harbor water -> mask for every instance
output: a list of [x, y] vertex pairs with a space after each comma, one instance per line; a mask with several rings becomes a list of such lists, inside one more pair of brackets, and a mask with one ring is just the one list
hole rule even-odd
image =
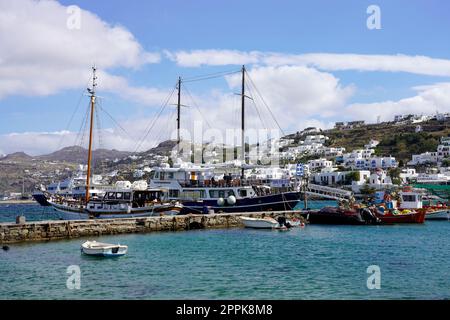
[[[87, 257], [80, 254], [80, 245], [85, 239], [78, 239], [9, 245], [9, 251], [0, 251], [0, 299], [450, 299], [450, 243], [447, 239], [450, 232], [450, 223], [446, 221], [428, 221], [422, 225], [364, 226], [330, 226], [308, 225], [304, 228], [296, 228], [289, 231], [272, 231], [241, 229], [203, 230], [180, 232], [159, 232], [143, 234], [104, 236], [92, 240], [129, 245], [128, 255], [120, 258], [106, 259]], [[374, 265], [380, 267], [380, 289], [369, 289], [367, 268]], [[70, 276], [67, 272], [69, 266], [78, 266], [81, 272], [79, 289], [68, 289], [67, 281]], [[50, 219], [52, 212], [42, 213], [42, 208], [37, 206], [18, 207], [23, 213], [35, 210], [34, 218]], [[15, 214], [0, 206], [0, 216], [3, 221], [15, 221]], [[314, 206], [325, 206], [331, 202], [320, 202]]]

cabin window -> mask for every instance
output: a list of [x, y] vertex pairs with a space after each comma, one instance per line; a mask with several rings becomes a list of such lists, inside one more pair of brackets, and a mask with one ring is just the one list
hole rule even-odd
[[111, 199], [115, 199], [115, 193], [111, 192], [108, 193], [108, 198]]
[[126, 200], [130, 200], [131, 198], [131, 193], [124, 193], [124, 199]]
[[173, 172], [169, 172], [168, 175], [168, 179], [173, 179], [174, 177], [174, 173]]
[[122, 199], [122, 195], [124, 194], [121, 193], [117, 193], [116, 195], [116, 199]]
[[209, 193], [211, 198], [224, 198], [229, 196], [234, 195], [234, 194], [233, 190], [210, 190]]
[[174, 198], [178, 198], [179, 196], [179, 190], [172, 189], [170, 190], [169, 191], [169, 197]]
[[247, 195], [247, 190], [243, 189], [240, 189], [239, 191], [239, 195], [242, 197], [246, 197]]
[[416, 199], [415, 195], [403, 195], [402, 197], [404, 202], [415, 202], [416, 200]]

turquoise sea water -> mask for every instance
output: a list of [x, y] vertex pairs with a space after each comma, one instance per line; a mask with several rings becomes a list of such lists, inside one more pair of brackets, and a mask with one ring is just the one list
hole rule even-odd
[[[79, 247], [84, 239], [80, 239], [11, 245], [9, 251], [0, 251], [0, 299], [393, 299], [450, 299], [450, 243], [448, 239], [450, 232], [450, 223], [445, 220], [417, 225], [370, 226], [318, 226], [312, 225], [284, 232], [242, 229], [210, 230], [106, 236], [100, 237], [96, 240], [129, 245], [128, 256], [114, 259], [91, 258], [80, 254]], [[79, 265], [81, 272], [81, 289], [71, 290], [66, 288], [67, 267], [71, 265]], [[381, 270], [381, 289], [368, 290], [366, 283], [369, 275], [366, 271], [369, 265], [378, 265]]]

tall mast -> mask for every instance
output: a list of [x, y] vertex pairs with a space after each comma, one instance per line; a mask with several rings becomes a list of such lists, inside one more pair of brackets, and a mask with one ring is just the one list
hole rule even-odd
[[[242, 165], [246, 164], [245, 163], [245, 134], [245, 71], [246, 73], [245, 65], [243, 65], [242, 68], [242, 80], [241, 99], [241, 103], [242, 107], [241, 108], [241, 121], [242, 129], [241, 127], [242, 133], [241, 141], [242, 149]], [[244, 177], [244, 169], [242, 166], [241, 178], [243, 179]]]
[[179, 154], [180, 148], [180, 118], [181, 100], [181, 77], [179, 77], [178, 82], [178, 86], [177, 84], [178, 90], [177, 111], [177, 151]]
[[95, 89], [97, 85], [96, 80], [97, 80], [96, 73], [96, 66], [92, 67], [93, 74], [92, 83], [92, 89], [88, 89], [89, 94], [90, 92], [90, 102], [91, 106], [90, 117], [90, 131], [89, 138], [88, 159], [87, 168], [86, 191], [86, 195], [85, 197], [86, 201], [86, 205], [89, 201], [90, 197], [90, 187], [91, 167], [92, 153], [93, 131], [94, 120], [95, 102], [96, 98], [95, 93]]

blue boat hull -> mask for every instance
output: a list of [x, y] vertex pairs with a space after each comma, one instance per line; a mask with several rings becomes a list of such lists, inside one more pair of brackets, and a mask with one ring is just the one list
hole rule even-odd
[[42, 206], [50, 206], [52, 205], [48, 202], [47, 198], [44, 193], [38, 192], [36, 192], [32, 194], [32, 196], [36, 202], [37, 202]]
[[227, 200], [223, 206], [218, 205], [217, 200], [209, 200], [187, 201], [182, 202], [183, 208], [179, 214], [190, 214], [206, 213], [210, 210], [214, 210], [215, 213], [255, 212], [262, 211], [282, 211], [294, 209], [300, 200], [300, 192], [287, 192], [273, 195], [261, 196], [249, 198], [237, 199], [234, 205], [227, 204]]

